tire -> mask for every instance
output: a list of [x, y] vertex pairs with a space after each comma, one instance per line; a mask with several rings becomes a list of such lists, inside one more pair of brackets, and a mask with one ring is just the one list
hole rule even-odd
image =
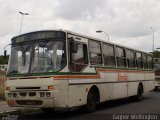
[[55, 114], [55, 110], [51, 108], [41, 108], [42, 111], [46, 114]]
[[138, 86], [137, 93], [137, 95], [135, 97], [137, 101], [141, 101], [143, 98], [143, 88], [141, 84]]
[[88, 94], [87, 99], [87, 103], [85, 107], [87, 113], [88, 112], [94, 112], [96, 110], [97, 100], [97, 96], [96, 92], [92, 91], [91, 90]]
[[159, 90], [158, 89], [157, 85], [154, 90], [155, 91]]

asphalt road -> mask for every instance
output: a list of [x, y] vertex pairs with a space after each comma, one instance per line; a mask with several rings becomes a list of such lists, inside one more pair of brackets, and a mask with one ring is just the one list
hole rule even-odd
[[144, 120], [148, 120], [149, 117], [152, 120], [160, 120], [160, 90], [151, 92], [145, 94], [143, 100], [139, 102], [132, 101], [132, 100], [127, 98], [125, 99], [110, 101], [100, 104], [97, 109], [94, 113], [85, 113], [81, 110], [77, 109], [78, 110], [66, 111], [57, 112], [47, 113], [42, 112], [44, 111], [39, 111], [41, 110], [31, 113], [24, 113], [23, 115], [19, 115], [18, 118], [18, 120], [25, 120], [23, 119], [29, 120], [42, 119], [46, 120], [56, 119], [75, 120], [81, 120], [85, 119], [85, 120], [89, 119], [94, 120], [100, 119], [107, 120], [126, 120], [130, 119], [135, 120], [139, 119]]

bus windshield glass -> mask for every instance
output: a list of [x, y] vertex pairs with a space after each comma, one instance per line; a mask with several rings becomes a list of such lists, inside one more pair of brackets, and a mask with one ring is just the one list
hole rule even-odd
[[65, 67], [66, 63], [65, 50], [65, 43], [64, 41], [52, 40], [41, 40], [41, 41], [26, 43], [17, 44], [13, 46], [12, 46], [10, 59], [9, 66], [7, 73], [8, 74], [24, 74], [37, 73], [52, 72], [56, 72], [60, 70]]

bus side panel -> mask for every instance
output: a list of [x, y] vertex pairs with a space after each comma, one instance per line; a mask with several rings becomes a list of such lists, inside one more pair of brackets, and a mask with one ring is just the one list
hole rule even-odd
[[54, 91], [53, 95], [54, 93], [54, 99], [53, 97], [54, 101], [54, 106], [55, 108], [68, 107], [68, 80], [54, 80], [53, 84], [54, 86]]
[[131, 73], [128, 73], [128, 97], [131, 96], [137, 95], [137, 91], [139, 83], [143, 80], [145, 79], [144, 74], [145, 73], [141, 72], [137, 73], [138, 72], [134, 73], [135, 72]]
[[112, 95], [113, 91], [113, 84], [115, 83], [107, 83], [106, 86], [106, 90], [103, 92], [105, 92], [106, 100], [110, 100], [111, 99], [113, 94]]
[[114, 72], [110, 73], [107, 73], [106, 71], [105, 76], [105, 80], [103, 81], [108, 82], [110, 82], [117, 81], [118, 75], [118, 73], [112, 73]]
[[108, 82], [108, 84], [104, 83], [106, 84], [102, 83], [102, 84], [95, 85], [98, 86], [100, 97], [100, 102], [105, 102], [103, 101], [109, 100], [110, 92], [110, 86]]
[[131, 96], [133, 96], [137, 94], [137, 90], [139, 82], [128, 82], [128, 97]]
[[89, 88], [90, 90], [91, 85], [86, 85], [88, 84], [84, 85], [85, 84], [81, 85], [69, 85], [69, 107], [73, 107], [80, 106], [86, 104], [87, 96]]
[[[119, 73], [116, 72], [106, 72], [105, 75], [105, 82], [114, 82], [112, 83], [107, 83], [106, 92], [107, 96], [106, 94], [106, 100], [111, 99], [109, 100], [113, 99], [116, 99], [124, 97], [127, 97], [127, 82], [123, 82], [117, 81], [119, 79]], [[120, 73], [122, 75], [126, 74], [124, 73]]]
[[131, 78], [129, 78], [129, 81], [138, 81], [139, 82], [145, 80], [144, 73], [142, 72], [138, 73], [132, 73]]
[[155, 80], [155, 73], [151, 72], [151, 73], [146, 72], [145, 75], [145, 80]]
[[[144, 92], [147, 92], [153, 90], [155, 87], [155, 73], [151, 72], [146, 72], [145, 75], [145, 79], [146, 81], [144, 83]], [[149, 81], [152, 80], [154, 81]], [[147, 82], [147, 80], [148, 80], [148, 81]]]
[[127, 97], [127, 82], [115, 83], [117, 82], [113, 83], [113, 84], [112, 88], [113, 86], [111, 93], [112, 93], [111, 98], [112, 99], [116, 99], [120, 98]]
[[145, 81], [144, 84], [144, 93], [148, 92], [154, 89], [155, 87], [155, 81]]

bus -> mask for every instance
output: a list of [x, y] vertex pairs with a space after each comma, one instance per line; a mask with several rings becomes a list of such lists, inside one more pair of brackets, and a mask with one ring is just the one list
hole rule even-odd
[[159, 89], [157, 88], [160, 87], [160, 58], [154, 58], [154, 60], [153, 58], [154, 62], [155, 76], [155, 81], [156, 79], [155, 84], [155, 90]]
[[79, 34], [65, 30], [48, 30], [44, 31], [37, 31], [24, 34], [11, 38], [11, 51], [7, 73], [6, 91], [5, 92], [7, 102], [10, 107], [33, 107], [40, 108], [45, 111], [45, 110], [52, 109], [57, 110], [74, 108], [82, 106], [88, 111], [91, 112], [96, 109], [97, 104], [110, 100], [113, 100], [132, 96], [134, 98], [138, 100], [143, 99], [143, 94], [154, 89], [155, 77], [153, 67], [153, 59], [152, 54], [120, 45]]

